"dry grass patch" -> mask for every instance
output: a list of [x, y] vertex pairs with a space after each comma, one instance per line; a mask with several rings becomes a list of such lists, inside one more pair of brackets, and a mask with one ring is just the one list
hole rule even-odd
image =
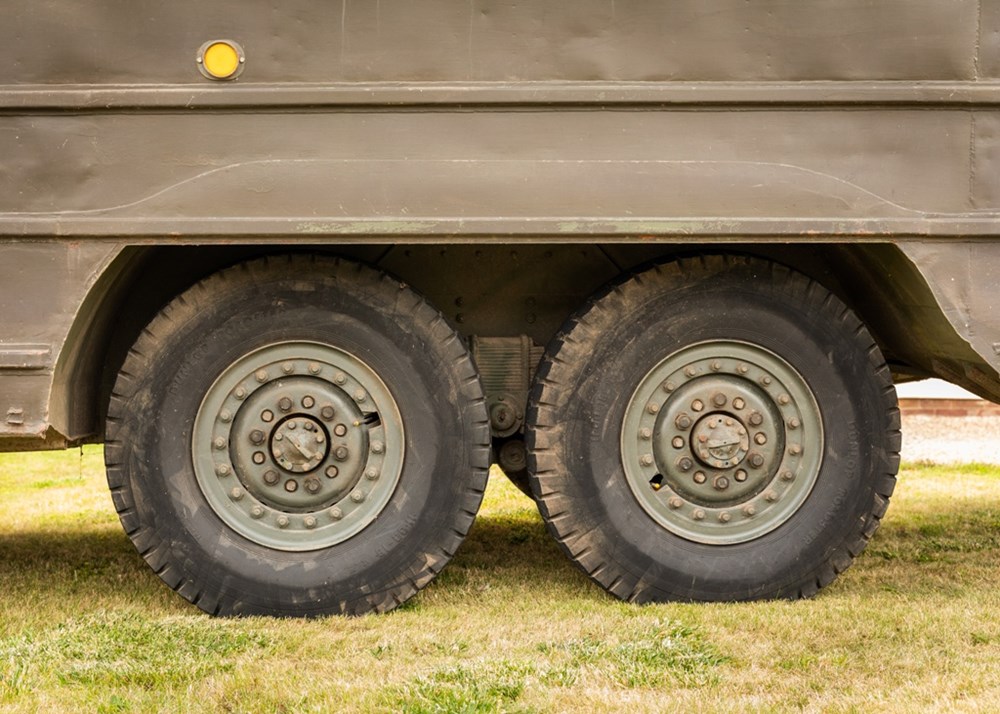
[[674, 604], [636, 607], [610, 599], [565, 561], [547, 534], [531, 503], [499, 477], [492, 480], [481, 516], [462, 551], [437, 581], [404, 607], [386, 616], [306, 621], [214, 620], [197, 612], [157, 581], [121, 532], [105, 489], [98, 448], [81, 453], [0, 456], [0, 577], [3, 605], [0, 621], [0, 710], [18, 712], [82, 710], [115, 712], [238, 711], [508, 712], [800, 711], [994, 711], [1000, 703], [1000, 468], [908, 465], [886, 522], [868, 551], [840, 581], [812, 601], [719, 605]]

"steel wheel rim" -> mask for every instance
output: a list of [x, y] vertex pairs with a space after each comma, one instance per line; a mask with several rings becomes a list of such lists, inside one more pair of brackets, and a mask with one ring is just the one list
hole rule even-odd
[[258, 348], [225, 368], [208, 390], [199, 407], [193, 426], [192, 453], [195, 478], [210, 507], [232, 530], [260, 545], [284, 551], [309, 551], [328, 547], [349, 539], [372, 523], [389, 501], [401, 476], [405, 446], [403, 423], [397, 404], [385, 384], [366, 362], [343, 350], [317, 342], [289, 341]]
[[697, 543], [727, 545], [751, 541], [777, 529], [798, 511], [815, 485], [822, 461], [824, 430], [818, 404], [803, 376], [782, 357], [760, 346], [733, 340], [717, 340], [690, 345], [664, 358], [641, 379], [626, 408], [621, 433], [622, 462], [627, 483], [643, 510], [659, 525], [678, 536]]

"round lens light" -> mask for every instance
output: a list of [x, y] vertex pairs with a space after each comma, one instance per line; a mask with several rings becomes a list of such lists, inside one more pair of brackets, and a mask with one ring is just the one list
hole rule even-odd
[[240, 46], [231, 40], [214, 40], [203, 45], [199, 51], [197, 62], [202, 73], [210, 79], [223, 80], [234, 79], [241, 71], [245, 62], [245, 56]]

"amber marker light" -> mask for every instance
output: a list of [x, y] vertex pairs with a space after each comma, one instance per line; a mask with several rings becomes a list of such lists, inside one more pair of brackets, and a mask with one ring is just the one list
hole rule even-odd
[[230, 40], [214, 40], [204, 44], [199, 50], [197, 58], [198, 67], [204, 76], [214, 80], [229, 80], [234, 79], [241, 73], [245, 63], [245, 55], [241, 47], [236, 43]]

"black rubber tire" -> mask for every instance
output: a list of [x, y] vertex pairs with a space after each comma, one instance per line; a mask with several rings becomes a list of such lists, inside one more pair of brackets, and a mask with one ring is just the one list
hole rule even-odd
[[[899, 465], [900, 425], [895, 391], [887, 365], [869, 333], [852, 311], [822, 286], [780, 265], [747, 257], [708, 256], [663, 264], [630, 277], [593, 300], [572, 318], [552, 341], [538, 373], [529, 404], [527, 438], [531, 485], [545, 521], [565, 553], [598, 584], [620, 599], [637, 602], [680, 600], [723, 601], [809, 597], [836, 578], [865, 547], [885, 512]], [[748, 542], [718, 546], [684, 539], [655, 522], [639, 504], [625, 479], [620, 438], [627, 401], [638, 383], [660, 360], [686, 346], [708, 340], [734, 340], [761, 345], [793, 365], [812, 390], [825, 428], [825, 449], [814, 487], [798, 510], [775, 530]]]
[[[336, 613], [355, 615], [390, 610], [410, 598], [447, 564], [471, 527], [486, 485], [491, 450], [488, 418], [478, 374], [462, 340], [435, 309], [405, 285], [367, 267], [334, 259], [302, 255], [265, 258], [226, 269], [193, 286], [163, 309], [137, 339], [118, 375], [108, 412], [105, 454], [109, 484], [122, 525], [144, 559], [166, 584], [206, 612], [221, 615], [313, 616]], [[405, 455], [399, 480], [388, 503], [371, 524], [345, 541], [319, 550], [291, 552], [265, 547], [241, 536], [222, 522], [207, 502], [194, 476], [191, 453], [193, 418], [214, 377], [240, 357], [261, 346], [281, 340], [308, 340], [329, 344], [362, 356], [391, 390], [405, 425]]]

